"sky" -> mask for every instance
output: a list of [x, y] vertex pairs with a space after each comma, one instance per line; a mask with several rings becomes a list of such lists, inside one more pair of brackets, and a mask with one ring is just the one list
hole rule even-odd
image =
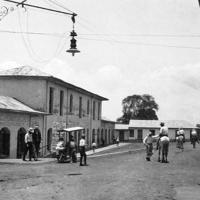
[[[75, 28], [77, 35], [77, 47], [81, 52], [73, 56], [66, 52], [70, 46], [70, 33], [72, 29], [72, 22], [70, 16], [27, 7], [23, 8], [12, 3], [0, 0], [0, 70], [23, 66], [30, 66], [41, 70], [65, 81], [71, 83], [109, 99], [109, 101], [103, 102], [102, 115], [108, 119], [115, 120], [122, 115], [122, 100], [129, 95], [140, 94], [151, 94], [160, 107], [157, 113], [160, 120], [185, 120], [195, 123], [200, 123], [200, 8], [197, 0], [127, 0], [67, 0], [27, 0], [26, 3], [32, 4], [72, 13], [77, 13]], [[4, 17], [4, 11], [8, 11]]]

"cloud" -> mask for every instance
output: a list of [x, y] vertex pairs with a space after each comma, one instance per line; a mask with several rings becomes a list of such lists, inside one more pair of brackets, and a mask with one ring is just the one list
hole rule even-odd
[[200, 64], [190, 65], [180, 66], [176, 67], [174, 66], [161, 68], [149, 75], [146, 75], [142, 78], [146, 80], [146, 84], [143, 84], [144, 88], [148, 91], [152, 93], [160, 107], [159, 114], [160, 118], [171, 119], [184, 119], [189, 121], [193, 121], [197, 122], [200, 121], [199, 111], [200, 109], [200, 105], [197, 100], [200, 98], [200, 94], [199, 90], [200, 86], [199, 76], [200, 70]]
[[65, 81], [73, 84], [95, 93], [109, 98], [109, 101], [103, 103], [103, 115], [111, 119], [115, 119], [121, 116], [122, 112], [121, 102], [126, 96], [136, 94], [149, 94], [155, 97], [156, 102], [158, 103], [160, 108], [158, 112], [159, 119], [184, 119], [190, 121], [196, 122], [200, 121], [199, 111], [200, 109], [200, 103], [198, 103], [198, 99], [200, 99], [200, 82], [199, 78], [200, 70], [200, 62], [199, 64], [179, 66], [161, 67], [150, 73], [145, 71], [142, 75], [135, 78], [127, 77], [120, 67], [115, 65], [106, 65], [102, 66], [97, 70], [93, 72], [86, 70], [77, 70], [75, 69], [67, 63], [57, 59], [53, 59], [49, 64], [44, 67], [44, 71]]

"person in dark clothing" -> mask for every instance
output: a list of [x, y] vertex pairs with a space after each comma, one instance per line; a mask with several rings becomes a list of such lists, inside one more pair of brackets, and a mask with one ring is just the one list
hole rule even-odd
[[[80, 142], [79, 141], [80, 153], [80, 166], [82, 166], [86, 165], [84, 166], [87, 166], [87, 156], [85, 150], [86, 143], [85, 140], [85, 136], [82, 136]], [[84, 165], [82, 164], [82, 161], [84, 157]]]
[[33, 134], [33, 143], [35, 151], [36, 156], [38, 157], [39, 155], [40, 146], [41, 140], [41, 133], [38, 126], [35, 126], [35, 128]]
[[76, 144], [73, 137], [71, 137], [71, 139], [69, 143], [69, 148], [70, 162], [76, 163], [77, 162], [76, 149]]

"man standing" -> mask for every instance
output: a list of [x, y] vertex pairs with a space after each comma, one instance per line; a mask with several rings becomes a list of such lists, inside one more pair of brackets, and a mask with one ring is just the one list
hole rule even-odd
[[[79, 143], [80, 151], [80, 166], [85, 166], [83, 165], [87, 166], [87, 161], [86, 163], [87, 157], [85, 150], [86, 142], [85, 141], [85, 137], [83, 134], [82, 136]], [[84, 157], [84, 165], [82, 164], [82, 160]]]
[[168, 138], [168, 129], [165, 125], [164, 122], [161, 122], [160, 125], [160, 133], [159, 131], [160, 135], [159, 133], [159, 138], [157, 142], [157, 150], [159, 146], [160, 138], [162, 138], [163, 136], [167, 136]]
[[25, 135], [25, 148], [23, 156], [23, 161], [26, 161], [26, 158], [25, 160], [27, 152], [29, 151], [29, 161], [31, 161], [33, 152], [33, 144], [32, 135], [34, 131], [34, 130], [33, 128], [29, 128], [29, 129]]
[[147, 161], [151, 161], [151, 159], [150, 159], [153, 154], [153, 142], [155, 139], [155, 138], [159, 137], [156, 135], [155, 137], [151, 131], [150, 131], [148, 135], [143, 139], [143, 143], [146, 147], [146, 159]]
[[192, 131], [190, 137], [191, 144], [193, 145], [193, 148], [196, 148], [196, 142], [199, 143], [199, 141], [197, 133], [195, 129], [192, 129]]
[[35, 148], [35, 152], [37, 157], [39, 156], [40, 145], [41, 141], [41, 133], [38, 126], [35, 126], [34, 132], [33, 135], [33, 144]]

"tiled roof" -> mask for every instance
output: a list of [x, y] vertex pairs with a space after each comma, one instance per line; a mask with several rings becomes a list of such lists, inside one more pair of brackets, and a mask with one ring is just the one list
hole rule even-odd
[[46, 114], [46, 113], [35, 110], [26, 105], [15, 99], [11, 97], [5, 96], [0, 96], [0, 110], [16, 112], [28, 113], [41, 114]]
[[179, 127], [186, 128], [193, 128], [197, 127], [193, 124], [187, 121], [183, 120], [162, 120], [164, 121], [160, 120], [130, 120], [129, 125], [130, 128], [160, 128], [160, 123], [163, 122], [164, 122], [167, 127], [170, 128], [181, 128]]
[[1, 71], [0, 72], [0, 76], [5, 76], [3, 75], [10, 76], [44, 76], [48, 77], [52, 75], [43, 72], [38, 69], [30, 67], [31, 66], [23, 66], [21, 67], [15, 68], [7, 70]]

